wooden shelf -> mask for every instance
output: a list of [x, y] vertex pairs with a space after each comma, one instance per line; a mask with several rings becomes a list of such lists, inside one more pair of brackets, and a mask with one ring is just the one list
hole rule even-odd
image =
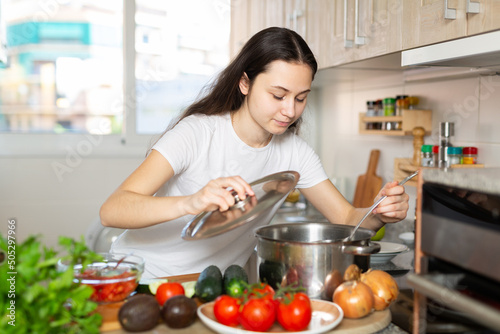
[[[436, 167], [424, 167], [416, 166], [412, 164], [412, 158], [395, 158], [394, 163], [394, 180], [399, 182], [412, 173], [419, 169], [438, 168]], [[484, 168], [484, 164], [454, 164], [449, 168]], [[413, 186], [417, 186], [417, 180], [418, 179], [414, 178], [408, 181], [405, 185]]]
[[[367, 117], [365, 113], [360, 113], [359, 120], [359, 133], [362, 134], [397, 136], [408, 136], [412, 135], [412, 132], [415, 127], [422, 127], [425, 131], [425, 135], [430, 135], [432, 131], [432, 110], [414, 109], [409, 110], [403, 110], [402, 115], [400, 116], [381, 116]], [[401, 122], [401, 129], [399, 130], [366, 129], [368, 123], [385, 123], [388, 122]]]

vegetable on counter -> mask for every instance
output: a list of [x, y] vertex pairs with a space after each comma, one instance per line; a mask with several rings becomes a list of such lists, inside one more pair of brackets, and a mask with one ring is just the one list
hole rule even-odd
[[[0, 266], [0, 277], [13, 280], [0, 284], [0, 304], [2, 315], [0, 319], [0, 332], [21, 334], [26, 333], [98, 333], [103, 318], [96, 312], [97, 304], [89, 299], [93, 292], [91, 287], [74, 282], [73, 264], [81, 263], [85, 265], [102, 258], [87, 248], [83, 238], [79, 242], [66, 237], [59, 237], [59, 246], [68, 253], [63, 255], [51, 248], [45, 247], [40, 240], [40, 236], [31, 236], [22, 242], [13, 243], [0, 235], [0, 249], [6, 254], [13, 255]], [[58, 270], [57, 265], [59, 260], [69, 261], [70, 265], [64, 270]]]
[[195, 294], [202, 302], [207, 302], [215, 300], [218, 296], [222, 294], [223, 288], [223, 278], [221, 270], [215, 265], [210, 265], [201, 272], [196, 283], [195, 290]]
[[124, 303], [119, 309], [118, 318], [123, 329], [130, 332], [139, 332], [153, 329], [158, 325], [160, 318], [160, 307], [155, 298], [151, 295], [143, 294], [139, 294], [133, 296]]
[[224, 271], [223, 280], [223, 288], [224, 286], [223, 292], [228, 295], [234, 297], [239, 297], [243, 294], [244, 290], [248, 284], [248, 276], [245, 270], [240, 266], [236, 264], [232, 264]]
[[196, 319], [197, 315], [197, 303], [192, 299], [182, 294], [183, 295], [177, 295], [172, 297], [167, 300], [162, 308], [161, 313], [163, 319], [167, 326], [177, 329], [182, 328], [188, 327], [193, 324]]

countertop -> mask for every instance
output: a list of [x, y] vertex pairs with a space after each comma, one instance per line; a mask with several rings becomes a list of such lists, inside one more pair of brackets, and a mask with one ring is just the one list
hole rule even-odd
[[424, 168], [422, 175], [426, 182], [432, 182], [445, 185], [463, 188], [474, 191], [485, 192], [496, 195], [500, 195], [500, 168], [466, 168], [468, 169], [456, 168], [441, 169], [433, 168]]

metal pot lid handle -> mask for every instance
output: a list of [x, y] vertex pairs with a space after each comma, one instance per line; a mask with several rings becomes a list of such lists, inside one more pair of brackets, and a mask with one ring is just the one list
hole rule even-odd
[[372, 254], [377, 253], [379, 252], [381, 248], [380, 244], [371, 242], [366, 245], [357, 245], [343, 244], [341, 248], [341, 249], [344, 254], [363, 255], [368, 255]]
[[184, 240], [195, 240], [209, 238], [229, 231], [243, 225], [251, 222], [272, 210], [277, 211], [276, 205], [294, 189], [300, 177], [299, 173], [294, 171], [286, 171], [269, 175], [253, 182], [250, 185], [256, 196], [248, 196], [242, 201], [234, 191], [232, 194], [235, 198], [235, 203], [226, 211], [222, 212], [218, 210], [207, 212], [203, 212], [194, 217], [183, 229], [181, 236]]

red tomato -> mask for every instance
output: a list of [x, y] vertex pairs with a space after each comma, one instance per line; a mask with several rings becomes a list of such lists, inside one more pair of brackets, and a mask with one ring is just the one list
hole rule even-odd
[[299, 292], [298, 293], [285, 295], [285, 297], [281, 299], [277, 311], [277, 320], [284, 329], [290, 331], [301, 331], [307, 328], [310, 322], [312, 315], [312, 310], [309, 297], [305, 293]]
[[264, 298], [272, 300], [274, 298], [275, 292], [274, 290], [269, 284], [265, 283], [256, 283], [250, 287], [250, 293], [249, 297], [252, 298]]
[[253, 331], [264, 332], [270, 329], [274, 323], [276, 319], [276, 311], [275, 306], [272, 300], [267, 298], [252, 298], [247, 301], [244, 305], [240, 313], [239, 320], [244, 329]]
[[214, 314], [217, 320], [222, 324], [233, 327], [239, 324], [238, 316], [239, 318], [239, 309], [241, 304], [239, 299], [228, 295], [222, 295], [217, 297], [214, 304]]
[[176, 295], [184, 295], [185, 291], [184, 292], [184, 288], [180, 283], [172, 282], [165, 282], [167, 283], [163, 283], [157, 288], [156, 298], [161, 307], [162, 306], [163, 306], [168, 299]]

